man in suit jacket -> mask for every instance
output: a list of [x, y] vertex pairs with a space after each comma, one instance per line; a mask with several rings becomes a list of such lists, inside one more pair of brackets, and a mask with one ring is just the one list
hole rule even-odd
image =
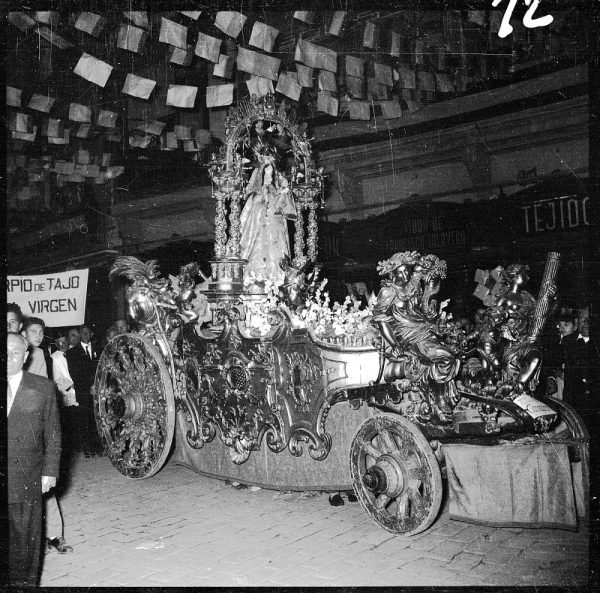
[[[86, 457], [90, 457], [95, 454], [100, 455], [104, 454], [96, 428], [92, 390], [95, 378], [98, 354], [93, 347], [91, 341], [93, 334], [89, 326], [83, 325], [79, 330], [79, 343], [67, 350], [66, 355], [69, 372], [73, 381], [79, 405], [78, 431], [80, 444]], [[75, 339], [75, 333], [71, 339]]]
[[7, 332], [7, 459], [9, 538], [9, 581], [11, 585], [25, 585], [34, 586], [38, 585], [41, 551], [42, 519], [42, 495], [55, 486], [59, 471], [61, 444], [60, 419], [53, 383], [46, 378], [22, 371], [27, 355], [28, 341], [18, 333]]

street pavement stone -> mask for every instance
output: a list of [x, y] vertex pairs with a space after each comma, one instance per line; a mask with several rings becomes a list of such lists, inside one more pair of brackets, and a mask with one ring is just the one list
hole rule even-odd
[[51, 587], [280, 586], [499, 586], [586, 585], [588, 565], [588, 534], [549, 529], [493, 528], [450, 520], [447, 503], [436, 521], [426, 532], [410, 538], [389, 534], [372, 521], [357, 502], [337, 507], [329, 506], [327, 493], [280, 492], [265, 490], [236, 489], [224, 482], [198, 475], [186, 468], [169, 463], [153, 477], [143, 480], [129, 480], [118, 474], [106, 457], [87, 459], [78, 456], [70, 469], [70, 480], [59, 498], [64, 516], [66, 540], [75, 547], [72, 554], [62, 555], [49, 551], [45, 556], [40, 585]]

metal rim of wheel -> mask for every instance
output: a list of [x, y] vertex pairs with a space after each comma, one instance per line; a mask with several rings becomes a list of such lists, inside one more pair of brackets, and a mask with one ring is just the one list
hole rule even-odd
[[134, 334], [122, 334], [109, 342], [100, 358], [95, 379], [96, 393], [94, 397], [94, 406], [96, 425], [105, 450], [114, 467], [124, 476], [134, 479], [148, 478], [159, 471], [168, 457], [174, 433], [175, 421], [175, 408], [173, 387], [167, 365], [156, 347], [145, 337]]
[[441, 505], [442, 495], [442, 479], [438, 462], [425, 436], [412, 422], [400, 416], [383, 414], [366, 419], [356, 432], [350, 449], [350, 468], [354, 489], [361, 504], [371, 519], [387, 531], [406, 536], [414, 535], [425, 530], [435, 521]]

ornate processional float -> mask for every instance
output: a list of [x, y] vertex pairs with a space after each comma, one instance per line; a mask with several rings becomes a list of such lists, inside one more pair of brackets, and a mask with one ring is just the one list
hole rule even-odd
[[184, 265], [177, 276], [162, 277], [156, 261], [143, 262], [127, 255], [117, 258], [110, 275], [127, 280], [128, 313], [137, 330], [113, 338], [101, 356], [95, 380], [95, 419], [107, 454], [116, 469], [128, 478], [147, 478], [159, 471], [169, 457], [206, 475], [279, 489], [304, 490], [353, 489], [370, 518], [392, 533], [412, 535], [427, 529], [436, 518], [442, 501], [443, 445], [533, 435], [568, 443], [587, 464], [586, 432], [580, 418], [568, 405], [540, 393], [537, 384], [542, 358], [538, 340], [554, 294], [559, 254], [550, 254], [537, 300], [525, 290], [528, 267], [520, 264], [479, 272], [477, 292], [484, 302], [475, 331], [467, 335], [435, 299], [446, 272], [446, 263], [435, 256], [402, 251], [379, 263], [382, 290], [364, 306], [348, 297], [344, 303], [330, 303], [317, 261], [318, 211], [323, 206], [323, 174], [314, 162], [306, 129], [285, 106], [269, 95], [242, 102], [226, 119], [226, 143], [208, 164], [216, 207], [214, 257], [209, 278], [203, 275], [197, 262]]

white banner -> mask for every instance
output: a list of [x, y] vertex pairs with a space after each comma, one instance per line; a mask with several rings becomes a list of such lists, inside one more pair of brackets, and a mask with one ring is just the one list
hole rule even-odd
[[89, 268], [58, 273], [30, 276], [7, 276], [7, 303], [13, 302], [19, 305], [24, 316], [41, 318], [48, 327], [58, 327], [82, 325], [85, 320], [86, 300]]

